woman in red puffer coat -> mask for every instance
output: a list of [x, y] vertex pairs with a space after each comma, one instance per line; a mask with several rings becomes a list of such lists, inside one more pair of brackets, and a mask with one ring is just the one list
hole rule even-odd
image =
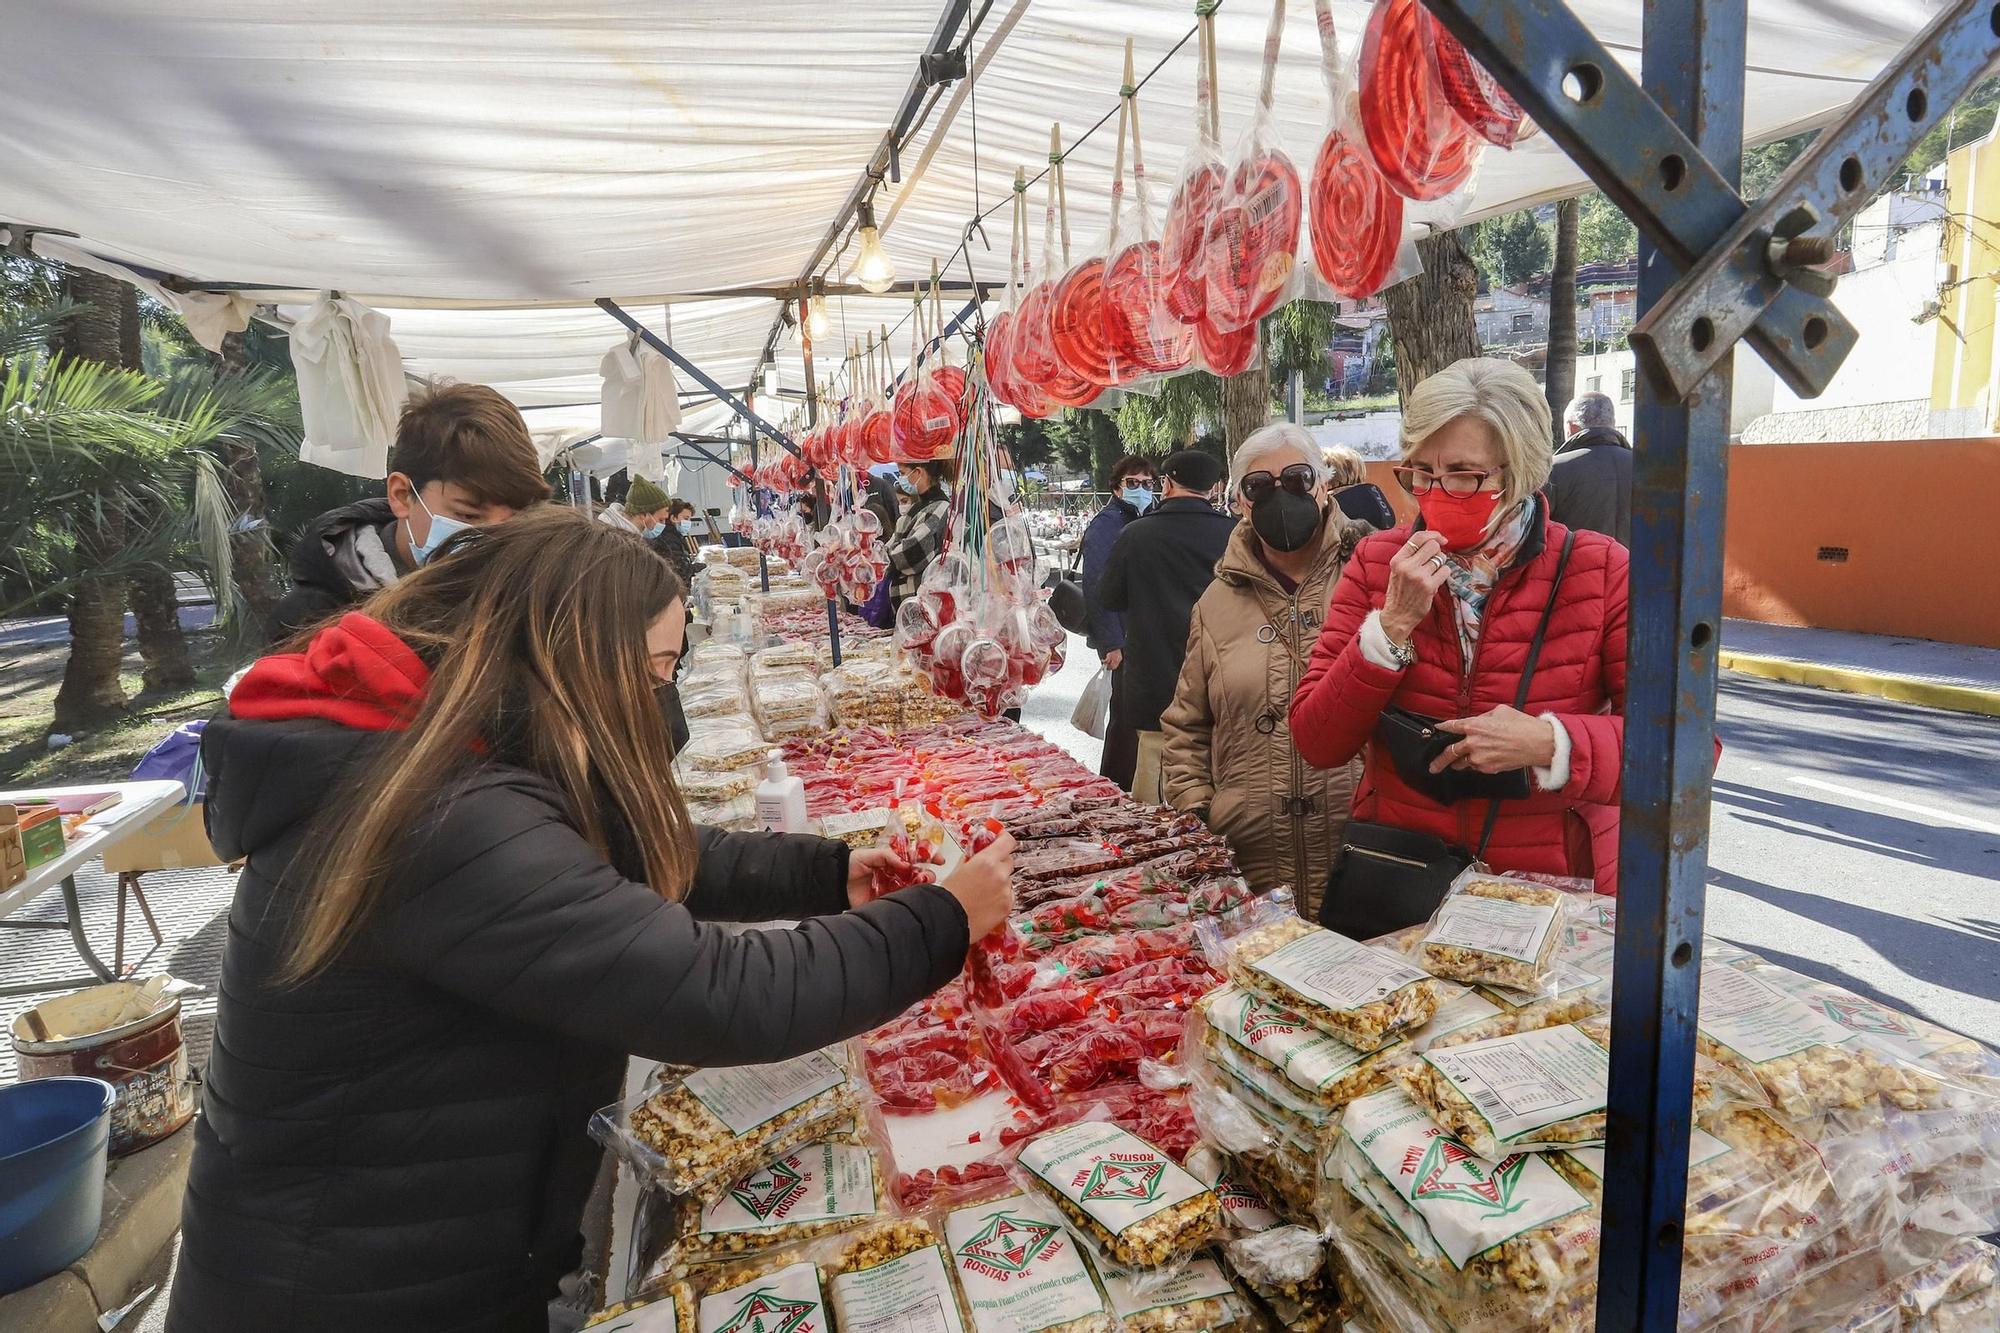
[[1532, 640], [1549, 600], [1568, 529], [1550, 521], [1540, 491], [1551, 466], [1551, 418], [1542, 389], [1510, 362], [1479, 358], [1459, 361], [1416, 386], [1403, 413], [1403, 459], [1396, 476], [1420, 504], [1422, 521], [1363, 539], [1341, 578], [1289, 715], [1297, 749], [1307, 762], [1326, 769], [1366, 754], [1352, 817], [1438, 837], [1459, 848], [1477, 848], [1490, 803], [1479, 798], [1442, 803], [1404, 780], [1374, 737], [1386, 707], [1438, 719], [1438, 730], [1458, 735], [1432, 766], [1490, 773], [1528, 769], [1528, 796], [1500, 802], [1485, 860], [1492, 868], [1595, 878], [1599, 892], [1615, 892], [1627, 637], [1627, 549], [1603, 534], [1577, 530], [1524, 708], [1514, 706]]

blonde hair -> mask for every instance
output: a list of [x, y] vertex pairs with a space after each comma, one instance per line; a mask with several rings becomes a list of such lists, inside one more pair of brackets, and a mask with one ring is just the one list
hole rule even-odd
[[1546, 484], [1552, 464], [1552, 417], [1544, 392], [1527, 371], [1509, 361], [1492, 358], [1464, 358], [1422, 380], [1410, 394], [1401, 415], [1402, 455], [1406, 460], [1425, 440], [1455, 418], [1472, 415], [1493, 428], [1506, 467], [1499, 510], [1505, 511]]
[[1264, 458], [1285, 449], [1295, 450], [1315, 470], [1315, 481], [1325, 481], [1327, 475], [1321, 448], [1308, 431], [1293, 423], [1279, 422], [1261, 427], [1248, 436], [1238, 448], [1231, 461], [1228, 490], [1231, 500], [1237, 496], [1242, 478], [1250, 472], [1256, 470]]
[[1334, 445], [1323, 449], [1325, 468], [1329, 485], [1337, 488], [1361, 483], [1367, 480], [1365, 464], [1358, 452], [1346, 446]]

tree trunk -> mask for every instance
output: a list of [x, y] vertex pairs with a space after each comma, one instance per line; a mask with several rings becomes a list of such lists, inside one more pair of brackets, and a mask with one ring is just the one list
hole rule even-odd
[[179, 622], [178, 602], [173, 575], [166, 566], [150, 563], [137, 567], [128, 580], [128, 595], [144, 665], [142, 688], [147, 694], [164, 694], [186, 689], [196, 681], [187, 640]]
[[[118, 578], [96, 577], [77, 584], [66, 607], [71, 646], [55, 701], [52, 730], [73, 733], [88, 730], [120, 714], [126, 703], [119, 674], [123, 653], [124, 582]], [[55, 339], [55, 350], [69, 357], [117, 366], [125, 365], [128, 350], [136, 361], [137, 318], [134, 290], [117, 280], [84, 270], [65, 268], [62, 281], [64, 295], [85, 307], [63, 325]], [[125, 543], [125, 515], [109, 508], [82, 515], [78, 525], [78, 555], [85, 568], [106, 566]], [[129, 334], [125, 324], [125, 308], [130, 303], [134, 312]]]
[[[239, 636], [244, 642], [264, 644], [271, 616], [283, 593], [269, 529], [261, 467], [253, 444], [230, 436], [219, 442], [219, 451], [226, 467], [226, 485], [232, 505], [242, 517], [242, 527], [231, 538], [235, 582], [248, 624], [240, 627]], [[232, 372], [243, 373], [249, 364], [242, 333], [226, 333], [219, 361]]]
[[1570, 399], [1574, 396], [1577, 352], [1576, 289], [1578, 258], [1578, 228], [1580, 200], [1573, 198], [1559, 202], [1557, 209], [1545, 375], [1545, 385], [1553, 422], [1556, 446], [1560, 446], [1564, 435], [1563, 417]]
[[1383, 294], [1394, 340], [1399, 399], [1406, 402], [1411, 390], [1422, 380], [1455, 361], [1481, 354], [1473, 308], [1479, 272], [1464, 248], [1459, 231], [1433, 234], [1417, 244], [1424, 272], [1385, 290]]
[[1229, 454], [1233, 453], [1249, 435], [1269, 422], [1272, 415], [1269, 365], [1261, 360], [1257, 364], [1237, 375], [1223, 381], [1224, 436]]

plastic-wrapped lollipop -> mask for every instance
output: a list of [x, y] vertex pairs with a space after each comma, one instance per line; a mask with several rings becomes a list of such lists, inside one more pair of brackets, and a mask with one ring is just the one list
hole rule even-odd
[[965, 680], [963, 672], [963, 655], [975, 638], [974, 627], [962, 621], [953, 620], [944, 624], [933, 639], [931, 678], [939, 693], [948, 698], [965, 698]]
[[987, 553], [999, 568], [1011, 573], [1024, 568], [1032, 569], [1035, 557], [1032, 535], [1024, 519], [1017, 516], [1008, 518], [994, 525], [987, 537]]

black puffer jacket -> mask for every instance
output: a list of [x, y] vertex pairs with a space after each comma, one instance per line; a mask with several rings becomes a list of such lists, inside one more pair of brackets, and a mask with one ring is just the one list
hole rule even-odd
[[279, 602], [272, 615], [271, 642], [278, 643], [342, 610], [350, 609], [376, 591], [393, 583], [399, 571], [394, 564], [392, 537], [396, 518], [386, 497], [365, 499], [325, 512], [309, 522], [291, 546], [288, 564], [292, 587]]
[[[288, 871], [328, 796], [352, 782], [381, 737], [322, 721], [246, 721], [215, 719], [204, 736], [209, 834], [224, 857], [248, 856], [228, 921], [220, 1004], [183, 1216], [183, 1248], [167, 1321], [171, 1333], [285, 1330], [289, 1333], [543, 1333], [556, 1280], [577, 1261], [579, 1221], [600, 1156], [584, 1132], [591, 1111], [618, 1099], [625, 1054], [711, 1066], [781, 1059], [872, 1028], [952, 978], [967, 951], [967, 921], [953, 897], [937, 886], [906, 890], [846, 912], [846, 848], [820, 839], [701, 831], [700, 873], [685, 906], [668, 904], [609, 865], [566, 821], [558, 790], [532, 772], [491, 763], [477, 770], [416, 827], [385, 902], [343, 961], [296, 989], [269, 984], [301, 901]], [[760, 919], [801, 917], [799, 928], [730, 934], [703, 921]]]

